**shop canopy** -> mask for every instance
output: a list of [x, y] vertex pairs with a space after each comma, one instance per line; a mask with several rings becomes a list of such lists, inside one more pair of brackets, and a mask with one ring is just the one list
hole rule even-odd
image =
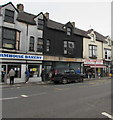
[[101, 64], [86, 64], [83, 66], [88, 66], [92, 68], [106, 68], [106, 66]]

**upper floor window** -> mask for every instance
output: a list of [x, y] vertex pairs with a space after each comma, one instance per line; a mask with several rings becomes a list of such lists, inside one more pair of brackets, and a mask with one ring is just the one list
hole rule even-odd
[[94, 42], [94, 38], [95, 40], [94, 35], [94, 34], [91, 34], [91, 41]]
[[44, 24], [44, 20], [42, 19], [38, 19], [38, 29], [43, 30]]
[[50, 40], [47, 40], [46, 43], [46, 51], [49, 52], [50, 50]]
[[111, 46], [111, 42], [109, 38], [108, 41], [108, 46]]
[[111, 50], [107, 49], [105, 49], [105, 59], [110, 60], [111, 58]]
[[34, 37], [32, 35], [30, 38], [29, 49], [29, 51], [34, 51]]
[[20, 32], [17, 31], [16, 34], [16, 50], [19, 50], [20, 46]]
[[67, 28], [67, 35], [69, 35], [70, 37], [71, 33], [71, 28]]
[[3, 30], [2, 35], [3, 33], [2, 38], [2, 47], [8, 49], [14, 49], [19, 50], [20, 46], [20, 32], [17, 31], [12, 29], [7, 28], [3, 28]]
[[89, 45], [89, 57], [93, 58], [97, 58], [97, 46], [93, 45]]
[[43, 52], [43, 39], [42, 38], [38, 38], [37, 41], [37, 51], [39, 52]]
[[4, 20], [5, 22], [14, 23], [14, 11], [10, 11], [12, 10], [5, 9], [5, 16]]
[[64, 54], [67, 54], [68, 52], [68, 45], [67, 41], [64, 41]]
[[68, 41], [64, 41], [64, 54], [72, 55], [74, 52], [74, 47], [75, 49], [74, 42]]

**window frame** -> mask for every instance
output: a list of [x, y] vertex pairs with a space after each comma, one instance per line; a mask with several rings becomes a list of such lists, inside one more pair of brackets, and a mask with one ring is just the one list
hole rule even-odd
[[16, 50], [19, 50], [20, 48], [20, 32], [18, 30], [16, 33]]
[[[37, 52], [43, 52], [43, 38], [37, 38]], [[42, 43], [41, 44], [41, 42], [42, 42]]]
[[[10, 23], [14, 23], [14, 16], [15, 12], [11, 10], [7, 9], [5, 9], [5, 12], [4, 21]], [[12, 12], [12, 16], [11, 14]], [[8, 14], [8, 12], [9, 12], [9, 13]]]
[[111, 60], [111, 50], [106, 48], [104, 50], [105, 57], [104, 55], [105, 59], [106, 60]]
[[46, 52], [50, 52], [50, 47], [51, 43], [50, 39], [47, 39], [46, 42]]
[[[11, 50], [14, 49], [15, 50], [16, 49], [16, 33], [17, 31], [13, 29], [7, 28], [4, 27], [2, 28], [2, 48], [4, 48], [4, 49], [11, 49]], [[9, 44], [9, 45], [12, 45], [13, 47], [7, 47], [7, 46], [5, 46], [5, 43], [7, 45]], [[4, 42], [7, 41], [7, 42]], [[13, 37], [12, 36], [13, 36]], [[11, 37], [12, 37], [12, 38]]]
[[[64, 50], [63, 51], [64, 55], [73, 55], [74, 53], [75, 46], [75, 42], [71, 41], [64, 40], [63, 43]], [[72, 46], [74, 47], [70, 48], [69, 44], [72, 43], [74, 45]], [[71, 53], [70, 51], [71, 50]]]
[[43, 30], [44, 26], [44, 20], [39, 18], [38, 19], [38, 28], [39, 30]]
[[89, 45], [89, 58], [97, 58], [97, 46], [95, 45]]
[[111, 41], [112, 40], [108, 39], [108, 46], [111, 46]]
[[95, 41], [94, 37], [96, 36], [93, 34], [91, 34], [91, 42], [94, 42]]
[[68, 36], [70, 36], [72, 32], [72, 29], [69, 27], [67, 27], [66, 31]]
[[[30, 36], [29, 43], [29, 51], [34, 52], [34, 43], [35, 39], [34, 36]], [[31, 40], [31, 38], [32, 38], [32, 39]]]

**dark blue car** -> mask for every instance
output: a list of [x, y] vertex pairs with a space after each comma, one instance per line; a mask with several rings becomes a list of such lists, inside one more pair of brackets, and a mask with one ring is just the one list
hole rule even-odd
[[72, 82], [83, 82], [84, 76], [85, 75], [75, 73], [75, 70], [71, 69], [67, 70], [57, 71], [55, 74], [54, 79], [51, 80], [55, 83], [63, 83], [64, 84]]

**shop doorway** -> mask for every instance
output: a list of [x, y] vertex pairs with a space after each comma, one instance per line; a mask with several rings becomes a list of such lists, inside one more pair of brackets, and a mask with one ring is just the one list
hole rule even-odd
[[6, 65], [2, 65], [1, 76], [1, 82], [5, 82], [5, 77], [7, 73], [7, 68], [6, 70], [7, 66]]

